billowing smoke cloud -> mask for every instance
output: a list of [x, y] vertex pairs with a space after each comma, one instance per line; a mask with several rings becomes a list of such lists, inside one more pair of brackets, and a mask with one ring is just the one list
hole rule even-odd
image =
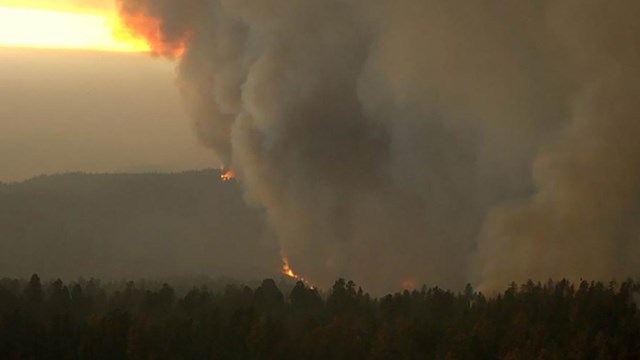
[[405, 279], [457, 288], [469, 281], [489, 290], [513, 281], [558, 277], [607, 279], [637, 274], [640, 266], [633, 264], [640, 251], [638, 220], [640, 201], [640, 113], [636, 99], [640, 93], [640, 3], [634, 0], [592, 1], [571, 0], [518, 2], [499, 1], [349, 0], [300, 1], [296, 0], [118, 0], [122, 16], [133, 31], [148, 38], [158, 55], [178, 58], [179, 84], [195, 122], [198, 135], [242, 180], [249, 201], [265, 208], [292, 268], [322, 286], [343, 275], [378, 291], [397, 287]]

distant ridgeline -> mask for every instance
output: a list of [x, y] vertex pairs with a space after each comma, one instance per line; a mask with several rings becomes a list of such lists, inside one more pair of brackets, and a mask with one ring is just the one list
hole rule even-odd
[[513, 285], [495, 298], [488, 299], [469, 287], [459, 294], [436, 288], [407, 291], [375, 299], [352, 282], [337, 280], [325, 297], [301, 283], [283, 293], [273, 280], [264, 280], [260, 286], [229, 285], [214, 291], [200, 286], [180, 295], [168, 284], [149, 289], [129, 281], [117, 288], [105, 288], [96, 280], [66, 284], [61, 281], [42, 283], [36, 274], [28, 281], [0, 279], [0, 359], [339, 359], [640, 359], [640, 322], [636, 298], [640, 289], [640, 284], [630, 281], [620, 284], [549, 282], [543, 285], [530, 282], [521, 286]]
[[235, 277], [241, 279], [270, 276], [282, 266], [276, 242], [267, 237], [262, 212], [245, 206], [240, 187], [234, 182], [221, 183], [219, 171], [209, 170], [169, 174], [132, 174], [92, 175], [75, 173], [38, 177], [22, 183], [0, 185], [0, 277], [27, 277], [36, 272], [55, 278], [75, 279], [81, 276], [108, 279], [202, 275]]

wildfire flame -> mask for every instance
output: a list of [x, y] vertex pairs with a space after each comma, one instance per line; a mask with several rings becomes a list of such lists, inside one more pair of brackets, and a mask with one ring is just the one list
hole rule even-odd
[[295, 274], [295, 272], [291, 269], [287, 259], [285, 258], [283, 258], [283, 266], [282, 273], [287, 276], [298, 280], [299, 276]]
[[301, 281], [306, 284], [309, 284], [309, 282], [301, 276], [295, 273], [291, 267], [290, 266], [287, 258], [283, 256], [282, 259], [283, 265], [282, 270], [282, 274], [283, 274], [291, 278], [296, 280]]
[[[172, 37], [167, 37], [162, 30], [163, 24], [161, 19], [148, 15], [141, 11], [135, 12], [130, 12], [120, 11], [120, 17], [124, 27], [123, 31], [137, 39], [143, 39], [148, 45], [152, 54], [159, 56], [163, 56], [172, 59], [180, 58], [186, 53], [190, 35], [188, 31]], [[124, 0], [118, 0], [119, 7], [123, 7], [120, 3]]]
[[225, 172], [223, 172], [220, 176], [221, 180], [225, 182], [235, 179], [235, 174], [233, 170], [229, 170]]

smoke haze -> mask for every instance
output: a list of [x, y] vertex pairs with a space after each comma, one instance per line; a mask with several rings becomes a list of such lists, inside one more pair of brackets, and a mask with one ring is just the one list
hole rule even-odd
[[246, 208], [238, 184], [215, 182], [219, 172], [206, 170], [169, 174], [94, 174], [72, 173], [38, 177], [21, 183], [0, 184], [0, 272], [7, 277], [28, 277], [35, 272], [53, 278], [71, 279], [97, 277], [104, 280], [169, 278], [228, 277], [247, 281], [274, 275], [280, 264], [277, 244], [265, 233], [262, 212]]
[[493, 1], [353, 0], [299, 1], [201, 0], [118, 0], [121, 15], [134, 32], [148, 38], [158, 55], [177, 58], [179, 86], [196, 125], [198, 136], [242, 181], [248, 202], [264, 207], [292, 268], [322, 287], [339, 277], [349, 277], [375, 291], [399, 286], [405, 280], [457, 288], [469, 281], [485, 290], [500, 288], [509, 282], [554, 277], [605, 279], [637, 275], [638, 235], [637, 217], [640, 194], [640, 111], [637, 104], [640, 56], [640, 5], [636, 0], [586, 1], [573, 0], [522, 2]]
[[210, 167], [218, 162], [214, 154], [201, 147], [193, 136], [184, 106], [174, 87], [174, 66], [168, 61], [152, 59], [140, 54], [122, 54], [101, 52], [0, 48], [0, 182], [22, 181], [37, 175], [69, 171], [112, 172], [177, 171]]

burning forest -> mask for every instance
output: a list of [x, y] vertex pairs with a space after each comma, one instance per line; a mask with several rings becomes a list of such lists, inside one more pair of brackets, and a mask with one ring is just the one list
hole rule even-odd
[[248, 203], [264, 209], [282, 250], [300, 266], [297, 270], [317, 285], [326, 286], [336, 277], [347, 276], [378, 290], [396, 288], [407, 281], [460, 288], [469, 281], [488, 291], [531, 278], [610, 279], [638, 275], [639, 233], [637, 218], [640, 177], [640, 112], [636, 99], [640, 82], [639, 7], [637, 0], [594, 1], [480, 2], [357, 0], [304, 1], [152, 0], [118, 0], [121, 17], [132, 33], [147, 40], [155, 55], [176, 60], [179, 86], [200, 138], [233, 173], [223, 174], [223, 181], [234, 177], [242, 183]]
[[640, 359], [640, 67], [640, 0], [0, 0], [0, 359], [593, 359]]

